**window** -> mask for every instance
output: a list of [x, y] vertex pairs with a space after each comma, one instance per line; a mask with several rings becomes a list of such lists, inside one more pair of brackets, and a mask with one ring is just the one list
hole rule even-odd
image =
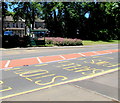
[[21, 28], [23, 28], [23, 23], [21, 23]]
[[15, 23], [13, 23], [13, 27], [15, 27]]
[[7, 23], [7, 27], [10, 28], [10, 23]]
[[5, 22], [4, 25], [5, 29], [7, 27]]
[[38, 28], [38, 26], [36, 22], [35, 24], [35, 28]]
[[18, 23], [16, 23], [16, 28], [18, 28]]

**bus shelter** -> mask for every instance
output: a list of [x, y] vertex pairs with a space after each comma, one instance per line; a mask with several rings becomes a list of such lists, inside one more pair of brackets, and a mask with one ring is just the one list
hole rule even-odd
[[[33, 39], [32, 40], [33, 43], [33, 40], [35, 45], [45, 45], [45, 34], [47, 33], [48, 29], [37, 29], [33, 30], [30, 30], [30, 32], [32, 36]], [[37, 44], [35, 44], [35, 43], [36, 43]]]

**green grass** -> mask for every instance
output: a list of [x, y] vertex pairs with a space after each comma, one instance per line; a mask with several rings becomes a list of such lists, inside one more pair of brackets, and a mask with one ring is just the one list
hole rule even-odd
[[84, 40], [82, 41], [83, 45], [93, 45], [106, 44], [116, 44], [120, 43], [120, 40], [116, 40], [104, 41], [94, 41], [88, 40]]

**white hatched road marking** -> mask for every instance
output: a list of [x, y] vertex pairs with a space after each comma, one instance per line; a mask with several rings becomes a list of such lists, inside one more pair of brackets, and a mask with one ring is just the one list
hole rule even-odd
[[101, 54], [94, 51], [93, 52], [94, 53], [99, 54]]
[[37, 59], [40, 64], [41, 62], [42, 64], [42, 62], [39, 58], [38, 56]]
[[5, 68], [9, 66], [10, 62], [10, 61], [9, 59], [4, 67], [5, 67]]
[[110, 53], [114, 53], [109, 51], [109, 50], [106, 50], [106, 52]]
[[66, 58], [64, 56], [60, 55], [59, 56], [65, 60]]
[[81, 53], [77, 53], [83, 56], [87, 56]]

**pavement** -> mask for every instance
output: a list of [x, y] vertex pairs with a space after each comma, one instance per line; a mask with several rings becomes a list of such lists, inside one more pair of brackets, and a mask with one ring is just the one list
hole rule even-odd
[[110, 46], [119, 45], [117, 44], [101, 44], [103, 45], [100, 44], [98, 45], [92, 45], [78, 46], [60, 46], [46, 47], [23, 47], [9, 48], [0, 48], [0, 50], [4, 51], [13, 50], [31, 50], [35, 49], [33, 50], [38, 49], [43, 49], [50, 48], [48, 49], [52, 48], [56, 48], [54, 49], [59, 48], [80, 48], [78, 47], [83, 48], [88, 47], [86, 48], [91, 47], [98, 47], [102, 46], [100, 47], [106, 46]]
[[[3, 85], [3, 91], [2, 96], [3, 101], [100, 101], [104, 102], [105, 101], [109, 101], [113, 103], [118, 103], [119, 97], [118, 92], [119, 88], [118, 83], [119, 73], [117, 68], [118, 66], [118, 54], [119, 50], [118, 48], [118, 44], [109, 45], [90, 46], [80, 47], [82, 46], [74, 47], [59, 47], [61, 48], [56, 47], [50, 48], [52, 47], [46, 48], [25, 48], [21, 49], [17, 48], [6, 50], [8, 49], [1, 50], [2, 52], [2, 61], [7, 61], [3, 67], [0, 71], [2, 72], [3, 76], [2, 76], [4, 83], [0, 82], [0, 84], [6, 84], [4, 85], [6, 86]], [[8, 61], [13, 61], [20, 60], [24, 58], [30, 59], [34, 57], [37, 58], [38, 56], [37, 62], [40, 62], [38, 63], [28, 64], [13, 66], [10, 69], [8, 64], [7, 66], [9, 67], [5, 68], [4, 67]], [[38, 78], [37, 75], [41, 75], [41, 70], [47, 72], [45, 73], [50, 73], [49, 75], [43, 74], [40, 80], [39, 79], [31, 78], [34, 76]], [[53, 56], [61, 57], [60, 55], [65, 58], [61, 58], [61, 60], [55, 59], [57, 58]], [[44, 78], [45, 76], [48, 77], [52, 77], [52, 81], [50, 83], [50, 78]], [[100, 64], [102, 63], [109, 63], [106, 65]], [[86, 69], [84, 68], [86, 68], [85, 66], [90, 67]], [[45, 82], [40, 83], [41, 80]], [[83, 65], [81, 68], [78, 66]], [[41, 58], [47, 58], [42, 60]], [[17, 64], [21, 61], [17, 62], [15, 63]], [[80, 72], [76, 74], [75, 72], [79, 72], [78, 71]], [[80, 73], [81, 69], [82, 67], [82, 73], [81, 71]]]

